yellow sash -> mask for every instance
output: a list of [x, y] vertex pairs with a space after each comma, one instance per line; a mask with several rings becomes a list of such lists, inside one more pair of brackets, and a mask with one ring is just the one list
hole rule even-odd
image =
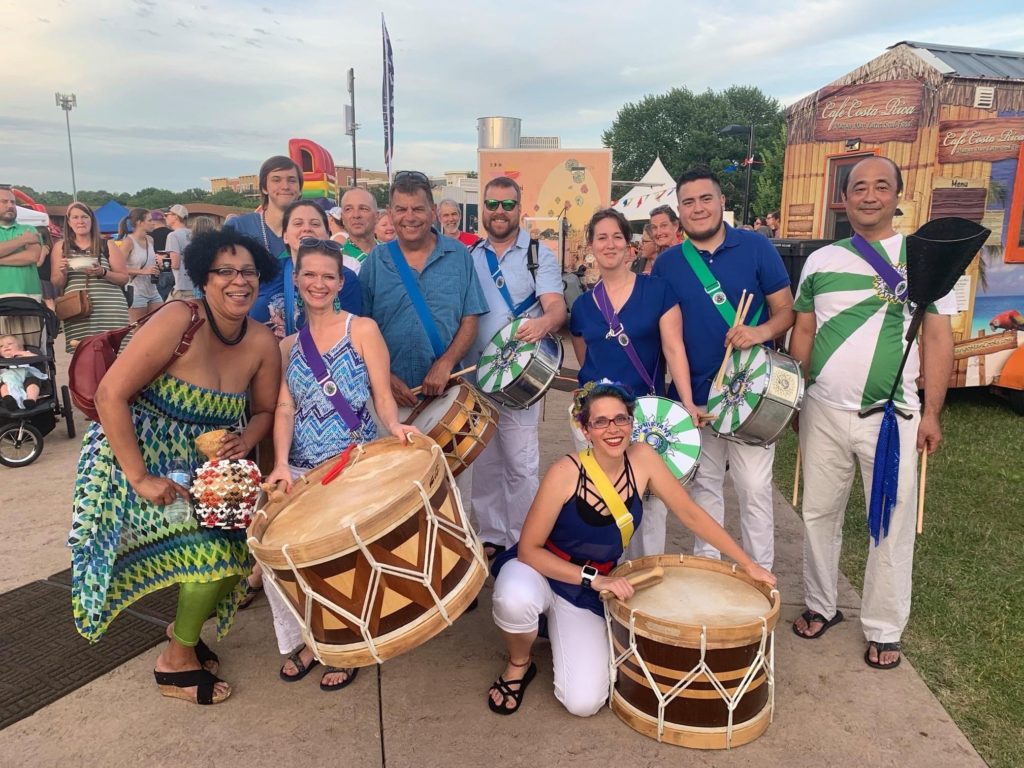
[[619, 530], [624, 550], [627, 548], [634, 532], [633, 518], [627, 509], [619, 494], [592, 454], [592, 450], [588, 448], [579, 454], [580, 461], [585, 470], [591, 478], [598, 492], [614, 518]]

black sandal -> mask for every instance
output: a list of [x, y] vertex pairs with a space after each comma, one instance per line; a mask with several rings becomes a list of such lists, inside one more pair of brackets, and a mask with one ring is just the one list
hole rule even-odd
[[793, 631], [799, 638], [810, 640], [819, 638], [831, 627], [843, 621], [845, 617], [841, 611], [837, 609], [835, 615], [830, 619], [817, 612], [807, 609], [801, 615], [809, 629], [811, 622], [817, 622], [822, 624], [818, 631], [813, 634], [805, 634], [799, 630], [794, 622], [792, 626]]
[[347, 673], [348, 675], [344, 681], [332, 685], [324, 683], [322, 678], [320, 684], [320, 689], [324, 691], [333, 691], [340, 690], [346, 687], [354, 681], [358, 673], [358, 668], [342, 668], [326, 666], [323, 677], [333, 673]]
[[286, 682], [296, 682], [302, 679], [314, 668], [320, 663], [315, 657], [308, 666], [302, 663], [300, 656], [301, 651], [307, 647], [304, 645], [291, 653], [286, 659], [292, 662], [295, 667], [298, 671], [295, 675], [289, 675], [285, 673], [283, 665], [279, 672], [280, 678]]
[[[902, 658], [901, 642], [881, 642], [869, 641], [864, 657], [865, 663], [869, 666], [876, 669], [887, 670], [893, 669], [900, 665]], [[900, 654], [894, 663], [884, 664], [879, 661], [874, 662], [870, 660], [870, 651], [872, 645], [876, 650], [876, 658], [880, 659], [882, 653], [895, 651]]]
[[[488, 695], [488, 705], [492, 712], [503, 715], [511, 715], [518, 711], [521, 705], [526, 688], [534, 678], [537, 672], [536, 664], [530, 660], [528, 669], [522, 678], [514, 680], [505, 680], [503, 676], [499, 676], [488, 692], [496, 690], [502, 695], [502, 702], [497, 703]], [[505, 706], [511, 698], [516, 704], [512, 709]], [[526, 664], [519, 665], [509, 661], [511, 666], [520, 667], [526, 666]], [[518, 685], [518, 689], [512, 690], [511, 685]]]
[[252, 585], [246, 576], [245, 592], [238, 604], [238, 610], [244, 610], [250, 607], [258, 596], [263, 592], [264, 588], [262, 584], [256, 586]]
[[194, 648], [199, 664], [206, 669], [206, 665], [209, 661], [215, 663], [219, 666], [219, 656], [200, 638]]
[[[500, 554], [506, 551], [507, 547], [490, 542], [483, 542], [482, 545], [484, 549], [484, 553], [488, 560], [492, 560]], [[486, 551], [489, 549], [493, 551], [490, 552]]]
[[[164, 672], [154, 671], [155, 680], [163, 696], [181, 699], [203, 705], [217, 704], [222, 702], [230, 696], [230, 690], [225, 694], [216, 697], [214, 690], [215, 684], [223, 681], [205, 669], [177, 672]], [[195, 698], [184, 689], [197, 686]]]

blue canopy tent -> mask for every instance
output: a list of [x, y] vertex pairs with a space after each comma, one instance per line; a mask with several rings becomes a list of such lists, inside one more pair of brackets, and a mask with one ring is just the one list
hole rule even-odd
[[112, 234], [117, 232], [120, 221], [129, 214], [129, 209], [114, 199], [112, 199], [94, 211], [102, 234]]

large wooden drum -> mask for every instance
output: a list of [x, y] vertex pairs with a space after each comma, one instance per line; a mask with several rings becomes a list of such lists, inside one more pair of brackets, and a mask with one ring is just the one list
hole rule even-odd
[[415, 426], [440, 445], [446, 456], [453, 476], [459, 476], [481, 454], [498, 429], [499, 413], [479, 391], [460, 378], [440, 396], [423, 400], [402, 419], [403, 423]]
[[779, 592], [764, 583], [756, 582], [735, 566], [706, 558], [678, 555], [657, 555], [630, 561], [611, 571], [613, 576], [624, 576], [633, 571], [660, 566], [665, 570], [663, 582], [635, 593], [629, 601], [610, 600], [605, 607], [614, 670], [610, 698], [612, 710], [630, 727], [657, 740], [694, 748], [717, 749], [746, 744], [761, 735], [771, 722], [774, 706], [774, 632], [781, 604]]
[[250, 548], [264, 569], [264, 578], [272, 589], [278, 590], [302, 626], [304, 640], [322, 662], [337, 667], [366, 666], [385, 661], [414, 648], [441, 632], [462, 614], [481, 589], [488, 571], [481, 546], [469, 523], [440, 446], [425, 437], [414, 436], [411, 446], [391, 437], [356, 447], [340, 475], [331, 480], [340, 462], [331, 459], [295, 481], [290, 496], [271, 500], [255, 517], [248, 530]]

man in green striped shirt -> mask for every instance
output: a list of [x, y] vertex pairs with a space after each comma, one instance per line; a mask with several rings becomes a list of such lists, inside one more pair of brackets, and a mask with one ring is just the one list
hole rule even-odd
[[[816, 638], [844, 618], [836, 605], [837, 579], [843, 523], [856, 461], [860, 465], [866, 496], [870, 497], [875, 449], [882, 417], [879, 407], [886, 401], [896, 377], [911, 316], [911, 304], [904, 302], [847, 238], [813, 252], [805, 264], [794, 308], [797, 314], [789, 352], [799, 360], [810, 381], [799, 418], [801, 453], [804, 458], [804, 581], [806, 610], [792, 627], [799, 638]], [[868, 646], [864, 658], [871, 667], [890, 669], [900, 664], [900, 638], [910, 614], [912, 566], [916, 516], [917, 452], [936, 450], [942, 438], [939, 417], [952, 368], [953, 352], [950, 316], [958, 311], [951, 293], [929, 306], [924, 322], [920, 357], [916, 340], [894, 398], [900, 437], [899, 491], [887, 536], [868, 551], [860, 620]], [[854, 165], [842, 190], [846, 211], [853, 229], [905, 279], [905, 237], [894, 230], [893, 219], [903, 184], [899, 168], [885, 157], [870, 157]], [[922, 411], [915, 380], [923, 372], [925, 399]]]
[[348, 191], [343, 195], [341, 203], [341, 219], [349, 238], [343, 246], [343, 264], [358, 274], [368, 255], [378, 243], [373, 234], [379, 216], [375, 197], [365, 189], [357, 187]]

